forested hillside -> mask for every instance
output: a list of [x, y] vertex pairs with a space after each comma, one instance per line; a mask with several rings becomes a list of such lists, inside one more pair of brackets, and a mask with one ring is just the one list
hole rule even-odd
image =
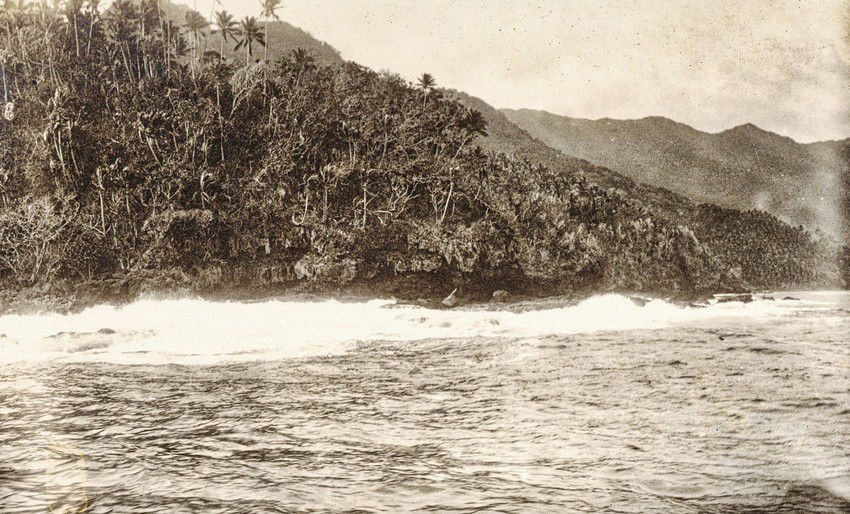
[[666, 189], [641, 183], [613, 170], [562, 152], [545, 144], [511, 121], [501, 112], [480, 99], [459, 91], [450, 91], [451, 95], [465, 105], [481, 112], [488, 124], [488, 137], [479, 141], [482, 148], [489, 152], [502, 153], [546, 165], [550, 169], [566, 174], [583, 175], [591, 182], [605, 189], [615, 188], [624, 191], [631, 197], [639, 200], [652, 208], [657, 215], [676, 223], [688, 218], [695, 213], [696, 205], [690, 199]]
[[706, 133], [662, 117], [652, 117], [636, 120], [585, 120], [529, 110], [503, 110], [506, 117], [548, 145], [563, 152], [610, 168], [639, 182], [666, 188], [699, 202], [715, 203], [724, 207], [742, 210], [757, 209], [771, 213], [789, 223], [823, 231], [840, 240], [846, 240], [850, 218], [847, 214], [849, 199], [843, 186], [850, 178], [850, 160], [848, 156], [848, 140], [804, 145], [748, 123], [716, 134]]
[[[285, 5], [279, 0], [266, 1], [262, 4], [268, 9], [260, 9], [255, 17], [238, 18], [224, 10], [199, 13], [182, 4], [177, 4], [164, 0], [160, 0], [155, 4], [164, 19], [172, 21], [177, 28], [183, 27], [187, 41], [187, 51], [191, 52], [192, 47], [197, 46], [196, 54], [214, 58], [216, 53], [243, 63], [249, 63], [265, 60], [272, 62], [286, 56], [294, 50], [301, 49], [307, 52], [317, 61], [324, 64], [341, 64], [343, 60], [338, 51], [330, 45], [316, 39], [306, 32], [280, 19], [279, 12]], [[252, 44], [245, 44], [247, 34], [251, 34]], [[193, 42], [197, 31], [197, 45]], [[216, 1], [214, 8], [220, 6]], [[128, 5], [118, 2], [119, 6]]]
[[[841, 248], [825, 234], [812, 234], [798, 227], [791, 227], [774, 216], [754, 209], [742, 211], [720, 207], [711, 203], [700, 204], [662, 187], [637, 182], [613, 170], [567, 155], [546, 145], [512, 122], [501, 112], [481, 100], [459, 92], [453, 92], [464, 104], [480, 110], [490, 125], [489, 137], [482, 141], [482, 147], [543, 163], [561, 173], [586, 176], [591, 182], [620, 190], [630, 197], [638, 199], [657, 217], [691, 228], [699, 240], [727, 266], [733, 276], [742, 280], [748, 287], [761, 289], [782, 288], [836, 287], [841, 285], [841, 280], [836, 281], [836, 265], [845, 271], [843, 283], [847, 284], [847, 247]], [[810, 145], [812, 153], [820, 153], [824, 159], [835, 155], [835, 142]], [[629, 159], [628, 156], [617, 155], [608, 159]], [[845, 145], [843, 156], [847, 161], [848, 150]], [[726, 186], [733, 187], [739, 182], [731, 181]], [[850, 184], [845, 184], [843, 191], [850, 191]]]
[[[459, 283], [483, 294], [506, 288], [537, 292], [616, 289], [654, 292], [715, 291], [742, 288], [748, 280], [743, 265], [700, 241], [692, 230], [661, 215], [621, 189], [597, 187], [583, 175], [480, 149], [479, 143], [489, 130], [483, 115], [438, 90], [427, 73], [416, 86], [390, 73], [377, 73], [353, 63], [325, 64], [304, 49], [273, 57], [274, 64], [202, 51], [204, 24], [177, 24], [167, 19], [161, 2], [144, 0], [139, 4], [120, 1], [102, 13], [95, 4], [72, 1], [55, 8], [43, 5], [7, 5], [0, 13], [0, 85], [5, 106], [0, 132], [0, 278], [10, 287], [169, 273], [196, 289], [295, 282], [346, 284], [411, 278], [446, 293]], [[230, 29], [250, 57], [273, 37], [259, 26]], [[841, 282], [835, 258], [818, 263], [818, 274], [797, 273], [793, 277], [816, 277], [816, 285]], [[836, 255], [839, 249], [813, 241], [803, 232], [794, 241], [814, 245], [825, 255]], [[763, 285], [786, 284], [782, 270], [767, 269]], [[811, 266], [791, 258], [793, 266]]]

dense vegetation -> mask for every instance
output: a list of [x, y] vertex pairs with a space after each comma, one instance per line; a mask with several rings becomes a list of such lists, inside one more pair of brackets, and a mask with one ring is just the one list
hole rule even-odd
[[[504, 114], [481, 100], [459, 92], [457, 97], [466, 105], [480, 110], [489, 124], [489, 137], [481, 141], [481, 147], [493, 152], [505, 152], [545, 164], [555, 171], [568, 174], [583, 174], [596, 184], [621, 190], [630, 197], [640, 199], [656, 217], [692, 228], [699, 241], [724, 263], [729, 275], [738, 279], [747, 287], [756, 289], [785, 288], [841, 287], [850, 283], [850, 248], [835, 243], [829, 236], [819, 232], [812, 234], [799, 227], [793, 227], [762, 211], [725, 209], [711, 204], [699, 204], [663, 188], [635, 182], [611, 169], [569, 156], [543, 144], [518, 126], [510, 122]], [[850, 180], [848, 144], [819, 143], [808, 147], [811, 154], [821, 154], [818, 159], [834, 158], [845, 166], [844, 179]], [[844, 210], [833, 214], [838, 218], [849, 219], [847, 207], [850, 197], [843, 193], [850, 190], [849, 183], [837, 188], [838, 196], [844, 196]], [[836, 156], [835, 146], [843, 148], [841, 155]], [[831, 166], [836, 169], [842, 165], [835, 162]], [[618, 150], [621, 159], [627, 158]]]
[[847, 151], [850, 140], [800, 144], [789, 138], [746, 124], [715, 134], [707, 133], [662, 117], [652, 117], [635, 120], [585, 120], [529, 110], [504, 110], [505, 116], [543, 142], [566, 153], [611, 168], [639, 182], [666, 188], [699, 202], [708, 202], [739, 210], [760, 209], [796, 225], [801, 224], [811, 230], [820, 230], [841, 241], [850, 242], [845, 226], [850, 227], [844, 184], [850, 180], [850, 156]]
[[[236, 23], [226, 12], [209, 19], [189, 11], [182, 25], [172, 21], [158, 0], [118, 1], [102, 13], [95, 1], [70, 0], [58, 6], [6, 3], [0, 13], [0, 86], [5, 107], [0, 129], [0, 278], [19, 287], [61, 279], [81, 281], [175, 270], [195, 287], [269, 284], [296, 280], [340, 284], [408, 276], [425, 277], [443, 291], [462, 281], [491, 289], [549, 285], [556, 289], [598, 288], [652, 291], [714, 290], [742, 285], [733, 267], [745, 267], [734, 255], [702, 244], [690, 229], [654, 215], [646, 206], [618, 190], [598, 188], [580, 174], [561, 173], [523, 160], [482, 152], [475, 142], [488, 133], [483, 116], [439, 91], [427, 73], [416, 87], [393, 74], [374, 72], [353, 63], [323, 64], [299, 48], [284, 55], [262, 55], [259, 49], [268, 43], [263, 22], [250, 17]], [[759, 285], [784, 284], [784, 271], [766, 267]], [[210, 29], [222, 35], [218, 52], [201, 44]], [[225, 44], [243, 51], [239, 59], [222, 54]], [[274, 18], [276, 2], [269, 1], [262, 18]], [[802, 232], [793, 242], [814, 243]]]
[[[846, 246], [842, 249], [831, 243], [824, 234], [811, 235], [800, 226], [792, 227], [765, 212], [753, 210], [743, 212], [707, 204], [700, 206], [690, 225], [700, 239], [705, 242], [720, 259], [731, 267], [734, 275], [744, 278], [750, 287], [759, 288], [793, 289], [802, 288], [830, 288], [841, 284], [847, 277]], [[842, 265], [845, 275], [842, 280], [839, 269]]]

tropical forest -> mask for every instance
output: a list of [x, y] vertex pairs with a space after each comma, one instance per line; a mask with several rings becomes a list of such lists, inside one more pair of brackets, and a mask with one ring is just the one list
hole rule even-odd
[[600, 184], [580, 169], [556, 169], [517, 153], [485, 150], [490, 120], [425, 74], [413, 81], [273, 40], [280, 1], [266, 0], [256, 17], [238, 19], [224, 11], [203, 14], [156, 0], [117, 0], [104, 9], [97, 0], [37, 1], [7, 0], [0, 7], [0, 278], [4, 291], [38, 290], [47, 293], [108, 284], [113, 294], [136, 294], [140, 288], [208, 291], [300, 285], [317, 288], [364, 288], [411, 297], [444, 296], [454, 290], [472, 299], [489, 298], [496, 289], [525, 295], [617, 290], [677, 295], [760, 289], [844, 287], [848, 282], [848, 249], [825, 235], [788, 225], [770, 214], [700, 205], [679, 218], [626, 189]]

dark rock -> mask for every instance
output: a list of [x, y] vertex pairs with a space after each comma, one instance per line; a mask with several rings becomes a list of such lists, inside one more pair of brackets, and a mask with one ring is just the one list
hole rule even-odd
[[801, 299], [789, 296], [787, 296], [782, 299], [785, 301], [798, 301]]
[[753, 301], [753, 296], [750, 294], [743, 294], [739, 295], [735, 295], [722, 297], [718, 299], [718, 304], [725, 303], [738, 302], [745, 303], [749, 303]]
[[97, 332], [100, 334], [115, 334], [116, 332], [115, 330], [108, 328], [102, 328]]
[[498, 290], [492, 293], [492, 300], [497, 302], [501, 302], [505, 301], [509, 298], [510, 294], [506, 291], [504, 290]]
[[629, 299], [632, 303], [640, 307], [644, 307], [645, 305], [651, 301], [651, 299], [647, 298], [640, 297], [634, 296], [630, 296]]

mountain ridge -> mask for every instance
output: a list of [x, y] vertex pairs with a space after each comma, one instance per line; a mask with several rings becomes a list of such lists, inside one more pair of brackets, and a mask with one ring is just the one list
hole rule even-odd
[[804, 142], [787, 135], [764, 128], [752, 122], [746, 122], [716, 131], [703, 130], [681, 121], [661, 115], [650, 115], [632, 118], [614, 118], [607, 116], [596, 118], [566, 115], [553, 112], [546, 109], [535, 109], [522, 107], [518, 108], [503, 108], [493, 107], [502, 113], [509, 112], [530, 112], [582, 122], [598, 123], [603, 122], [635, 122], [656, 121], [661, 123], [685, 128], [708, 135], [717, 135], [727, 132], [737, 131], [742, 129], [753, 130], [773, 135], [782, 138], [789, 139], [799, 145], [816, 145], [824, 143], [850, 142], [850, 136], [846, 137]]
[[588, 120], [557, 115], [545, 111], [501, 109], [505, 116], [537, 139], [558, 150], [612, 169], [638, 182], [665, 188], [699, 202], [708, 202], [739, 210], [762, 209], [793, 225], [802, 225], [812, 230], [821, 230], [839, 239], [846, 239], [848, 209], [841, 185], [850, 171], [843, 147], [850, 145], [850, 139], [809, 143], [799, 143], [790, 138], [747, 123], [716, 133], [708, 133], [664, 117], [648, 117], [635, 120]]
[[505, 153], [534, 162], [539, 162], [557, 171], [564, 173], [581, 173], [589, 180], [601, 187], [623, 190], [649, 206], [655, 208], [662, 217], [671, 221], [689, 218], [696, 212], [696, 204], [687, 198], [672, 191], [638, 182], [629, 177], [614, 170], [594, 164], [588, 160], [569, 155], [548, 145], [509, 120], [502, 112], [481, 99], [461, 91], [446, 90], [462, 103], [481, 112], [488, 123], [488, 137], [478, 139], [477, 143], [487, 152]]

